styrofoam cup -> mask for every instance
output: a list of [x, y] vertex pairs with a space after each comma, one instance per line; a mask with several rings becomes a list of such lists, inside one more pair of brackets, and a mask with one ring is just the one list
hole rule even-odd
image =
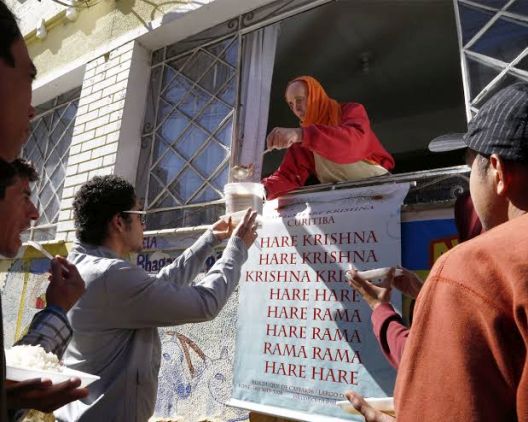
[[226, 215], [231, 215], [251, 208], [257, 212], [261, 216], [263, 208], [263, 203], [265, 196], [265, 190], [263, 185], [259, 183], [243, 182], [238, 183], [229, 183], [224, 186], [224, 191], [226, 203]]

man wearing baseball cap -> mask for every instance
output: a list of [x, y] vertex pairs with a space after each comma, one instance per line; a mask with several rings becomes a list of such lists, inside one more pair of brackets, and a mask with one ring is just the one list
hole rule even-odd
[[[469, 124], [468, 131], [465, 135], [444, 137], [437, 142], [437, 149], [446, 150], [467, 148], [467, 163], [471, 167], [470, 190], [476, 211], [486, 232], [452, 249], [437, 260], [417, 300], [414, 321], [399, 368], [395, 391], [396, 416], [402, 421], [528, 421], [528, 214], [528, 83], [517, 83], [498, 92], [482, 108]], [[387, 416], [368, 408], [358, 394], [349, 392], [347, 397], [365, 416], [367, 421], [390, 420]]]

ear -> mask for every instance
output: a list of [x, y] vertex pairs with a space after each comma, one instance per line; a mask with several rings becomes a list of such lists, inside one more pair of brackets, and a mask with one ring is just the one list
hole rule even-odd
[[512, 176], [511, 172], [507, 169], [503, 160], [496, 154], [492, 154], [490, 157], [490, 168], [493, 173], [493, 176], [495, 184], [495, 188], [497, 195], [503, 197], [508, 196], [511, 186], [511, 180]]
[[109, 223], [109, 229], [115, 232], [120, 233], [124, 231], [125, 229], [125, 223], [121, 214], [117, 214], [112, 217], [112, 218]]

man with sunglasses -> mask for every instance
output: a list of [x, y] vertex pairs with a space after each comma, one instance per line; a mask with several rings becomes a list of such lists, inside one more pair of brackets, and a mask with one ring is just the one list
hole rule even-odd
[[[94, 177], [82, 186], [75, 196], [73, 207], [78, 241], [68, 257], [76, 265], [86, 284], [86, 293], [67, 315], [75, 332], [65, 355], [65, 364], [71, 368], [98, 375], [102, 378], [90, 385], [88, 397], [59, 409], [55, 414], [59, 421], [147, 421], [154, 411], [161, 354], [158, 327], [211, 320], [219, 313], [238, 283], [241, 267], [247, 257], [247, 251], [256, 238], [255, 212], [247, 212], [242, 222], [233, 231], [231, 222], [221, 220], [214, 224], [191, 246], [169, 265], [153, 276], [127, 260], [128, 254], [142, 251], [145, 212], [141, 210], [132, 185], [118, 176]], [[229, 239], [222, 256], [198, 283], [191, 284], [203, 267], [207, 257], [214, 253], [213, 247], [225, 239]]]

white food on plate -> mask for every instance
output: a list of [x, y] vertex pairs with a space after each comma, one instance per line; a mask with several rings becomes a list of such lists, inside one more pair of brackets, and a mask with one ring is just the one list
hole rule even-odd
[[6, 350], [5, 351], [6, 365], [10, 366], [35, 369], [54, 371], [62, 371], [62, 367], [57, 356], [50, 352], [46, 352], [41, 346], [23, 345], [19, 345]]

